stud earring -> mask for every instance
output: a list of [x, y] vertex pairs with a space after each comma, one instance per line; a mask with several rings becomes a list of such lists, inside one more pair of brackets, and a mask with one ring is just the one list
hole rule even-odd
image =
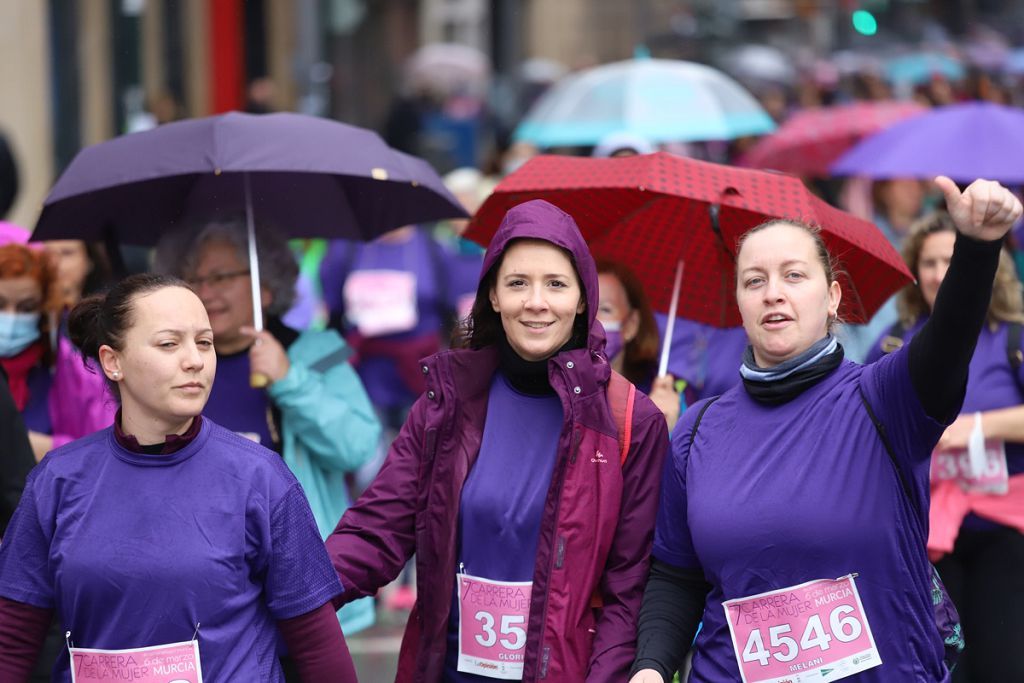
[[121, 374], [117, 371], [113, 371], [112, 374], [112, 379], [116, 380], [119, 379], [120, 375]]

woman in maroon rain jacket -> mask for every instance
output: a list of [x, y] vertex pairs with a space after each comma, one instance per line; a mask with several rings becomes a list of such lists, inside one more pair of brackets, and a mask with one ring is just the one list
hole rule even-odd
[[502, 679], [593, 683], [625, 680], [634, 654], [637, 615], [646, 577], [659, 489], [659, 476], [668, 445], [665, 419], [645, 395], [637, 393], [623, 430], [629, 453], [621, 459], [617, 424], [607, 389], [611, 376], [602, 328], [596, 322], [598, 283], [595, 264], [572, 217], [540, 199], [510, 209], [487, 251], [473, 311], [465, 329], [464, 348], [439, 353], [422, 362], [428, 389], [414, 407], [374, 483], [344, 515], [326, 545], [346, 588], [342, 603], [372, 594], [395, 578], [413, 553], [417, 560], [418, 602], [409, 620], [401, 650], [397, 682], [456, 683]]

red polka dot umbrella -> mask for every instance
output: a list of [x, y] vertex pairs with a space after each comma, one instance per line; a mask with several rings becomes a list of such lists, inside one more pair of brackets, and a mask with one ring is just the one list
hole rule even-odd
[[776, 131], [758, 141], [739, 161], [739, 165], [754, 168], [771, 169], [813, 177], [824, 177], [830, 175], [829, 168], [836, 160], [863, 138], [880, 131], [900, 121], [928, 110], [915, 102], [884, 101], [880, 102], [865, 102], [801, 110], [795, 113]]
[[723, 327], [741, 324], [734, 293], [734, 254], [738, 238], [755, 225], [774, 218], [796, 219], [821, 227], [823, 238], [840, 267], [839, 280], [844, 294], [840, 314], [848, 322], [865, 322], [896, 291], [913, 280], [903, 261], [875, 225], [831, 206], [816, 197], [794, 176], [720, 165], [662, 153], [606, 159], [555, 156], [537, 156], [499, 184], [474, 216], [465, 236], [486, 245], [509, 208], [530, 199], [546, 199], [573, 216], [595, 255], [626, 263], [638, 274], [655, 310], [670, 312], [674, 277], [680, 259], [686, 264], [676, 315]]

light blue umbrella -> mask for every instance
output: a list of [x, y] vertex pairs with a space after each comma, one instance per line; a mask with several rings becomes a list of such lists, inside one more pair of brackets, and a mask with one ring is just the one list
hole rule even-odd
[[928, 82], [935, 75], [940, 75], [949, 80], [962, 80], [966, 75], [966, 70], [961, 62], [947, 55], [940, 53], [921, 52], [899, 56], [892, 59], [885, 64], [885, 75], [893, 83], [919, 84]]
[[774, 122], [750, 93], [728, 76], [711, 67], [685, 61], [652, 59], [635, 59], [600, 66], [571, 75], [558, 82], [535, 104], [514, 132], [514, 139], [545, 147], [595, 145], [609, 134], [623, 132], [643, 137], [653, 142], [728, 140], [745, 136], [771, 133], [775, 128]]

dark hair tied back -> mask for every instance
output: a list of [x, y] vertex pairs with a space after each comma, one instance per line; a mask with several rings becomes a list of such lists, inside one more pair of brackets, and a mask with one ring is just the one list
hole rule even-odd
[[118, 351], [123, 349], [125, 334], [133, 323], [133, 302], [136, 297], [168, 287], [180, 287], [191, 289], [183, 280], [172, 276], [144, 273], [130, 276], [118, 282], [108, 291], [85, 298], [69, 313], [68, 324], [69, 338], [85, 357], [99, 361], [99, 348], [105, 344]]

